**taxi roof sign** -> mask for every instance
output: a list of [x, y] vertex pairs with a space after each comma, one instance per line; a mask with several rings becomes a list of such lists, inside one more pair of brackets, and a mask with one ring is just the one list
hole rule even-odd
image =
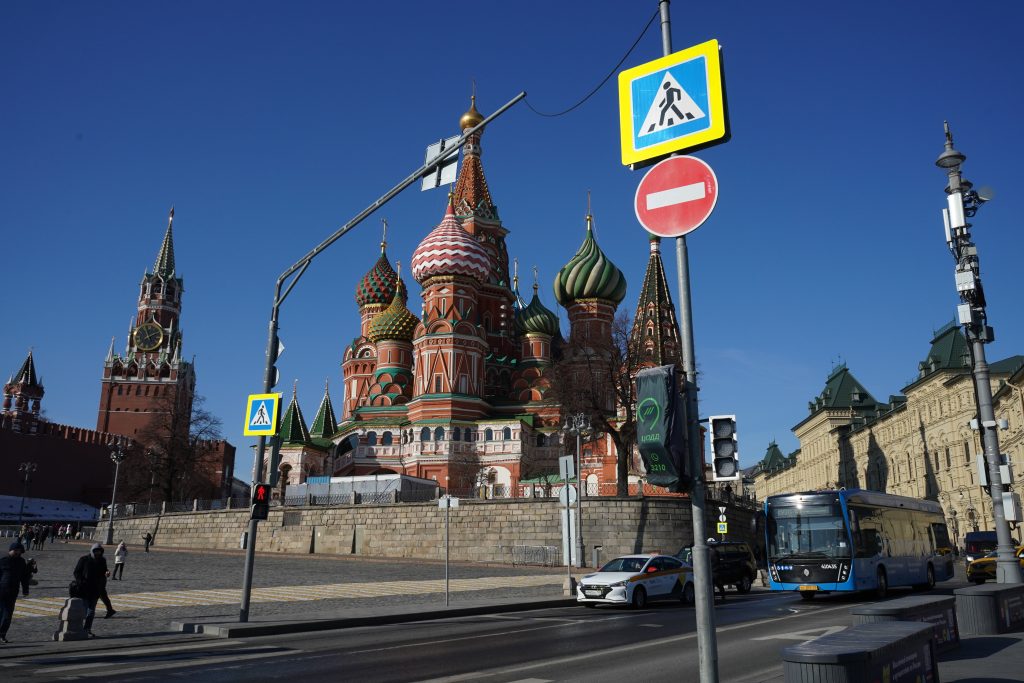
[[727, 141], [729, 133], [719, 41], [713, 39], [706, 42], [621, 72], [618, 78], [621, 152], [623, 165], [631, 166], [662, 157], [672, 153]]
[[246, 419], [243, 434], [247, 436], [275, 436], [278, 431], [278, 419], [281, 394], [274, 393], [272, 394], [254, 394], [248, 396], [246, 412]]

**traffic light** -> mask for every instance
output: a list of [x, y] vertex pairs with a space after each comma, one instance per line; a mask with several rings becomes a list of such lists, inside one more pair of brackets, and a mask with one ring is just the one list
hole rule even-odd
[[684, 396], [680, 388], [677, 368], [671, 364], [642, 370], [636, 374], [637, 398], [637, 443], [647, 474], [647, 481], [654, 485], [666, 487], [672, 492], [686, 492], [690, 490], [693, 479], [689, 453], [686, 444], [687, 425]]
[[713, 481], [734, 481], [740, 479], [738, 459], [736, 423], [735, 415], [722, 415], [709, 417], [712, 451]]
[[267, 520], [269, 514], [270, 488], [269, 484], [264, 483], [254, 484], [252, 498], [251, 515], [251, 519], [256, 520]]

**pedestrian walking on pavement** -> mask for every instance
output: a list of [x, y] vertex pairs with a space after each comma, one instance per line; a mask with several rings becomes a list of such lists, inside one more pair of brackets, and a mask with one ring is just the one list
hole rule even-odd
[[149, 548], [152, 543], [153, 539], [153, 535], [147, 531], [143, 537], [145, 545], [143, 550], [147, 553], [149, 552]]
[[114, 580], [123, 580], [123, 574], [127, 551], [128, 553], [124, 540], [122, 540], [116, 548], [114, 555], [114, 568], [112, 578]]
[[28, 565], [22, 556], [26, 548], [19, 542], [10, 543], [8, 555], [0, 559], [0, 643], [8, 644], [7, 635], [13, 616], [16, 601], [20, 587], [24, 596], [28, 596], [30, 583], [31, 572]]
[[[90, 553], [81, 557], [74, 570], [74, 577], [77, 582], [80, 595], [86, 603], [87, 609], [84, 625], [85, 630], [89, 637], [95, 637], [91, 630], [96, 610], [96, 606], [102, 596], [106, 595], [106, 582], [109, 574], [102, 544], [97, 543], [92, 546]], [[108, 612], [113, 610], [108, 605]]]

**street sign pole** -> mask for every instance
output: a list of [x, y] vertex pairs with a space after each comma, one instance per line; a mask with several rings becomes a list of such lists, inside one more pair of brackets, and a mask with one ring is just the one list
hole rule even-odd
[[[714, 622], [713, 587], [710, 578], [710, 560], [706, 540], [704, 463], [698, 413], [696, 365], [695, 359], [687, 244], [684, 235], [676, 238], [677, 268], [683, 365], [688, 386], [685, 395], [687, 401], [688, 435], [693, 466], [694, 480], [691, 495], [692, 526], [694, 539], [693, 554], [697, 630], [700, 683], [718, 683], [717, 645]], [[664, 56], [672, 54], [669, 0], [659, 0], [661, 23]]]
[[[314, 258], [414, 182], [443, 165], [448, 158], [456, 154], [470, 137], [526, 96], [526, 92], [521, 92], [474, 127], [465, 132], [450, 146], [431, 159], [333, 233], [280, 275], [276, 283], [269, 328], [264, 377], [264, 393], [269, 393], [277, 383], [275, 364], [278, 356], [279, 342], [278, 334], [280, 309], [285, 299], [311, 264]], [[245, 564], [239, 622], [248, 622], [252, 570], [257, 526], [256, 521], [251, 519], [249, 529], [250, 535]], [[256, 481], [262, 480], [262, 463], [266, 446], [266, 437], [260, 435], [256, 458], [257, 463], [254, 469], [258, 476]]]

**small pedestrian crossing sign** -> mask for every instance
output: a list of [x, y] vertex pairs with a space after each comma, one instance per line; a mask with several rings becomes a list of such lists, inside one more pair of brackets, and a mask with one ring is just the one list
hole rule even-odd
[[248, 395], [244, 433], [245, 436], [273, 436], [277, 434], [278, 428], [278, 418], [281, 394], [260, 394]]
[[675, 152], [725, 141], [728, 135], [728, 126], [723, 90], [723, 81], [718, 40], [707, 42], [619, 73], [620, 130], [622, 161], [627, 166], [662, 157]]

